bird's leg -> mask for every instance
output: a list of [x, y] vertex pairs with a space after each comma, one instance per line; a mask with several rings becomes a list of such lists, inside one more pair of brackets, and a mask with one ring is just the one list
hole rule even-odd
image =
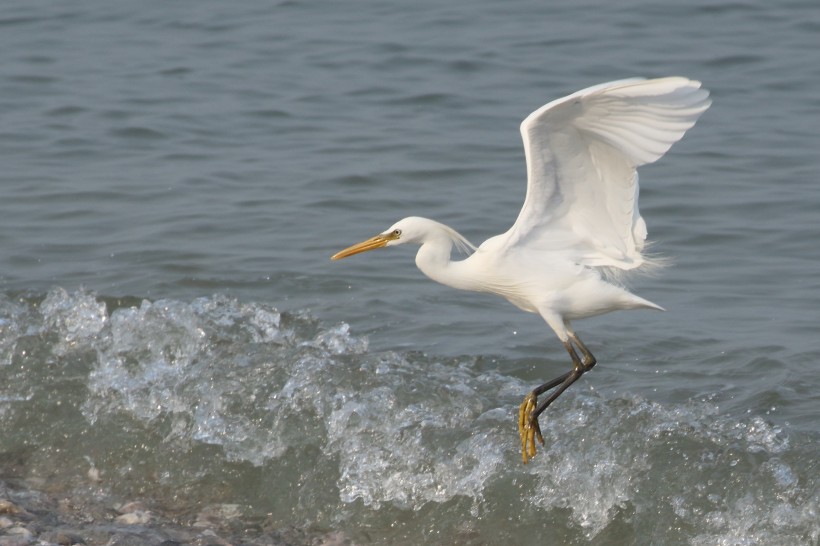
[[[535, 442], [536, 438], [543, 445], [543, 440], [538, 419], [541, 413], [584, 373], [594, 367], [597, 361], [594, 356], [573, 332], [570, 339], [577, 345], [583, 356], [583, 362], [568, 339], [563, 343], [573, 362], [573, 370], [539, 386], [526, 396], [519, 409], [519, 430], [522, 446], [522, 459], [525, 464], [536, 454]], [[537, 405], [537, 396], [557, 387], [546, 400]]]
[[522, 458], [525, 465], [529, 457], [534, 456], [536, 451], [535, 446], [535, 438], [543, 445], [544, 443], [543, 438], [538, 421], [531, 419], [531, 415], [536, 408], [537, 402], [537, 397], [547, 391], [565, 382], [572, 372], [568, 372], [536, 388], [526, 396], [519, 409], [519, 429], [522, 445]]
[[588, 371], [593, 368], [597, 364], [597, 360], [591, 352], [574, 332], [569, 332], [569, 336], [572, 341], [578, 348], [581, 352], [583, 356], [583, 361], [584, 371]]

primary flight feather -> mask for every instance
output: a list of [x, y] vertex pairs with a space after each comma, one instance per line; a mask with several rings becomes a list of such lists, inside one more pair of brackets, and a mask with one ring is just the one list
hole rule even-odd
[[[648, 230], [638, 208], [639, 189], [637, 167], [658, 160], [687, 131], [710, 105], [709, 94], [698, 82], [677, 76], [650, 80], [640, 79], [621, 80], [590, 87], [549, 103], [530, 114], [520, 125], [527, 165], [527, 190], [524, 205], [509, 231], [489, 239], [477, 248], [452, 228], [428, 219], [416, 217], [404, 218], [382, 233], [333, 255], [333, 261], [372, 249], [408, 243], [421, 245], [415, 260], [419, 269], [431, 279], [454, 288], [498, 294], [525, 311], [539, 313], [558, 336], [572, 359], [572, 370], [536, 388], [526, 396], [519, 410], [519, 429], [524, 463], [535, 454], [535, 439], [543, 443], [537, 418], [565, 389], [596, 364], [596, 359], [573, 330], [570, 321], [618, 310], [644, 308], [662, 310], [658, 305], [634, 295], [613, 279], [620, 273], [645, 266], [644, 248]], [[462, 261], [451, 260], [452, 247], [475, 251]], [[551, 390], [550, 395], [539, 404], [538, 397]]]

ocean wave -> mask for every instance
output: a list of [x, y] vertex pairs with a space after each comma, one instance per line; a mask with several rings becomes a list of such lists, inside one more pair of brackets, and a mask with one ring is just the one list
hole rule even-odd
[[[367, 338], [354, 335], [346, 323], [328, 326], [306, 312], [283, 312], [270, 305], [217, 295], [189, 301], [104, 298], [83, 289], [72, 293], [56, 287], [43, 297], [3, 297], [0, 306], [0, 451], [11, 452], [33, 442], [40, 454], [28, 456], [23, 476], [52, 474], [72, 484], [83, 480], [88, 462], [109, 488], [195, 501], [212, 495], [214, 475], [222, 479], [219, 502], [246, 502], [256, 509], [366, 527], [387, 514], [433, 514], [444, 506], [468, 522], [467, 531], [512, 538], [524, 528], [562, 527], [566, 537], [583, 542], [603, 536], [651, 536], [664, 543], [718, 544], [795, 543], [820, 538], [816, 468], [811, 442], [757, 416], [726, 416], [704, 396], [684, 404], [669, 404], [634, 396], [609, 396], [579, 387], [546, 414], [542, 424], [546, 445], [528, 466], [521, 465], [514, 419], [519, 401], [529, 388], [522, 380], [467, 357], [441, 359], [415, 352], [370, 351]], [[271, 490], [249, 493], [249, 484], [265, 477]], [[420, 520], [406, 525], [433, 525]]]

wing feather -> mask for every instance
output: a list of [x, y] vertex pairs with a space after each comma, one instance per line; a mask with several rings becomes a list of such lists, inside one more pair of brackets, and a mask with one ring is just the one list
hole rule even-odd
[[710, 105], [709, 95], [699, 82], [677, 77], [650, 80], [634, 79], [617, 81], [591, 87], [545, 105], [528, 116], [521, 125], [527, 163], [528, 184], [525, 202], [514, 225], [506, 234], [503, 243], [508, 249], [525, 247], [529, 250], [556, 251], [572, 251], [572, 258], [585, 265], [632, 269], [643, 264], [642, 251], [647, 232], [638, 207], [639, 189], [637, 167], [657, 160], [692, 127], [698, 118]]

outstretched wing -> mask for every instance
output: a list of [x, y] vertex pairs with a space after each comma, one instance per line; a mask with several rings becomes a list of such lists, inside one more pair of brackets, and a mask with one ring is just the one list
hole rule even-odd
[[526, 199], [516, 222], [506, 234], [506, 248], [523, 247], [529, 250], [568, 251], [573, 260], [586, 265], [633, 269], [643, 262], [642, 251], [647, 231], [638, 209], [638, 166], [656, 161], [689, 129], [710, 105], [709, 94], [698, 82], [679, 77], [649, 80], [633, 79], [616, 81], [591, 87], [545, 105], [528, 116], [521, 125], [526, 157], [528, 181]]

